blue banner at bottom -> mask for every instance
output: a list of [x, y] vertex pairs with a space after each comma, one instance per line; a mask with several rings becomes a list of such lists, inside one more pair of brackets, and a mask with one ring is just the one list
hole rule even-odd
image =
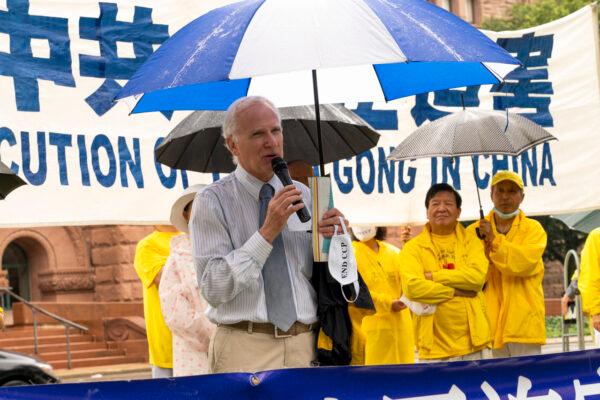
[[476, 399], [493, 400], [585, 400], [600, 399], [600, 350], [585, 351], [538, 356], [463, 362], [365, 367], [328, 367], [266, 371], [254, 374], [242, 373], [221, 374], [165, 379], [50, 385], [0, 389], [0, 399], [90, 399], [97, 400], [112, 399], [161, 399], [268, 399], [370, 400], [472, 400]]

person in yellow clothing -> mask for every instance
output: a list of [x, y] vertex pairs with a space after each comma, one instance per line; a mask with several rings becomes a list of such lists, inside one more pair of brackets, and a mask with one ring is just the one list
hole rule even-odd
[[596, 346], [600, 346], [600, 227], [590, 231], [581, 254], [580, 273], [578, 287], [582, 297], [582, 303], [583, 311], [590, 316], [594, 330], [593, 335]]
[[161, 310], [158, 288], [160, 281], [161, 272], [169, 254], [170, 242], [173, 237], [180, 234], [174, 227], [167, 225], [157, 225], [152, 233], [139, 241], [136, 248], [134, 263], [135, 270], [143, 286], [143, 294], [144, 314], [149, 352], [149, 361], [152, 366], [152, 378], [161, 378], [173, 376], [172, 366], [172, 335], [164, 320]]
[[423, 303], [436, 306], [432, 312], [429, 311], [415, 317], [416, 344], [421, 362], [470, 360], [487, 358], [487, 349], [491, 339], [491, 333], [485, 309], [485, 301], [482, 291], [488, 268], [488, 264], [481, 241], [473, 234], [466, 231], [458, 222], [461, 210], [461, 197], [451, 186], [444, 183], [433, 185], [427, 193], [425, 203], [428, 221], [421, 233], [406, 243], [400, 254], [401, 279], [404, 296], [411, 302]]
[[360, 241], [353, 241], [353, 246], [359, 272], [368, 287], [376, 309], [376, 314], [362, 315], [362, 310], [349, 306], [349, 313], [353, 324], [352, 345], [352, 365], [362, 364], [366, 365], [414, 363], [414, 343], [412, 323], [410, 312], [400, 300], [401, 294], [399, 259], [399, 249], [388, 243], [384, 242], [386, 232], [384, 227], [353, 228], [354, 236]]
[[527, 217], [519, 208], [524, 198], [523, 183], [519, 175], [510, 171], [500, 171], [493, 176], [491, 183], [491, 196], [494, 208], [487, 217], [471, 225], [468, 229], [473, 232], [479, 227], [490, 263], [487, 282], [484, 292], [493, 335], [492, 352], [494, 358], [541, 354], [541, 346], [546, 340], [544, 295], [542, 285], [544, 266], [542, 259], [547, 240], [547, 235], [540, 223]]

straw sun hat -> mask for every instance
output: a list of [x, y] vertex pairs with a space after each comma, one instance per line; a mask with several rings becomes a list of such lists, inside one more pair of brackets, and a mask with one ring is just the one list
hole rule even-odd
[[191, 186], [186, 189], [174, 203], [171, 209], [171, 213], [170, 218], [171, 224], [181, 232], [185, 233], [189, 233], [188, 224], [185, 219], [183, 215], [184, 210], [187, 204], [194, 200], [195, 195], [203, 190], [207, 186], [203, 184], [197, 184]]

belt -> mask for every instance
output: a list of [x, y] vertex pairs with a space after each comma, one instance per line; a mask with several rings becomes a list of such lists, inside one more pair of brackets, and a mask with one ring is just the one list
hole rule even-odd
[[296, 322], [286, 331], [282, 331], [281, 329], [270, 323], [260, 323], [248, 321], [242, 321], [234, 324], [221, 324], [217, 325], [229, 328], [246, 331], [249, 333], [256, 333], [273, 334], [275, 338], [282, 338], [289, 337], [316, 330], [319, 326], [318, 322], [310, 324], [304, 324], [300, 322]]

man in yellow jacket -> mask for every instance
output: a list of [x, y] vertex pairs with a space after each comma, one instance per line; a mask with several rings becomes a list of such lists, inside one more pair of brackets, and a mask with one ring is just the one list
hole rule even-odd
[[491, 197], [495, 208], [485, 218], [471, 225], [468, 229], [473, 232], [478, 227], [483, 240], [490, 265], [487, 282], [484, 292], [493, 336], [492, 347], [493, 357], [498, 358], [541, 354], [541, 345], [546, 342], [545, 325], [545, 310], [542, 284], [544, 269], [542, 258], [547, 243], [547, 235], [540, 223], [527, 217], [519, 208], [524, 198], [524, 185], [519, 175], [510, 171], [500, 171], [493, 176], [491, 184]]
[[592, 323], [594, 330], [594, 339], [596, 346], [600, 346], [600, 228], [596, 228], [590, 232], [587, 238], [583, 249], [581, 255], [580, 274], [578, 283], [578, 287], [582, 297], [583, 311], [591, 317]]
[[436, 305], [435, 311], [426, 315], [417, 315], [415, 319], [416, 344], [419, 352], [419, 360], [427, 362], [438, 361], [470, 360], [484, 358], [485, 351], [490, 342], [491, 336], [482, 289], [487, 274], [488, 264], [481, 241], [473, 234], [466, 231], [457, 221], [460, 214], [461, 200], [460, 195], [448, 184], [436, 184], [431, 187], [427, 193], [425, 202], [428, 222], [421, 233], [406, 244], [401, 252], [400, 261], [402, 288], [405, 296], [409, 301]]

